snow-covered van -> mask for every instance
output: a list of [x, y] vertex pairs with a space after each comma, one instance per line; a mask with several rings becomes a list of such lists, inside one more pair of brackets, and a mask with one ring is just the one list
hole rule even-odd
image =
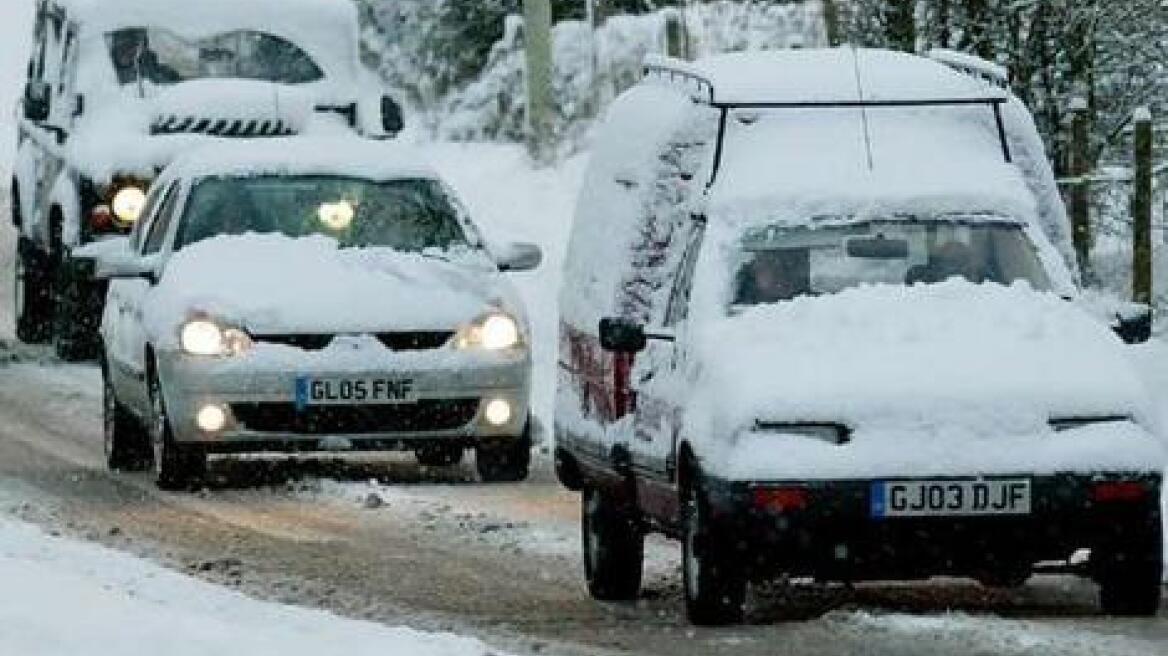
[[[686, 610], [694, 623], [721, 623], [741, 620], [747, 582], [784, 575], [848, 581], [958, 575], [1000, 586], [1019, 585], [1051, 562], [1099, 581], [1102, 607], [1111, 614], [1155, 614], [1162, 572], [1160, 491], [1164, 457], [1151, 408], [1114, 328], [1080, 307], [1065, 214], [1032, 119], [992, 65], [941, 51], [928, 58], [874, 50], [837, 49], [725, 55], [694, 63], [651, 60], [644, 81], [615, 102], [597, 143], [575, 218], [563, 286], [555, 452], [558, 478], [582, 494], [583, 549], [589, 589], [597, 599], [629, 599], [639, 594], [644, 534], [654, 530], [682, 540]], [[1090, 549], [1087, 562], [1071, 556]]]
[[29, 343], [53, 339], [62, 358], [75, 359], [94, 354], [104, 286], [92, 280], [92, 263], [71, 255], [73, 248], [115, 234], [127, 234], [139, 214], [152, 178], [178, 154], [212, 140], [259, 139], [305, 133], [350, 133], [374, 138], [394, 135], [401, 127], [401, 111], [359, 61], [359, 20], [354, 3], [318, 0], [37, 0], [34, 41], [20, 113], [19, 144], [12, 184], [12, 219], [20, 234], [16, 267], [16, 319], [18, 336]]

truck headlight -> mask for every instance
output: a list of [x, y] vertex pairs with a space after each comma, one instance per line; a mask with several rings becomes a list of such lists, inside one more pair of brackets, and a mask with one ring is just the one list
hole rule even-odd
[[252, 340], [244, 331], [234, 328], [226, 328], [211, 320], [205, 319], [194, 319], [183, 325], [180, 331], [180, 345], [186, 353], [199, 356], [239, 356], [252, 348]]
[[492, 312], [461, 327], [455, 336], [454, 343], [456, 348], [463, 349], [480, 348], [492, 351], [499, 351], [513, 348], [521, 344], [521, 335], [518, 323], [514, 318], [507, 314], [500, 312]]
[[111, 205], [114, 216], [123, 224], [132, 224], [139, 218], [146, 201], [146, 193], [141, 187], [131, 185], [123, 188], [115, 193]]

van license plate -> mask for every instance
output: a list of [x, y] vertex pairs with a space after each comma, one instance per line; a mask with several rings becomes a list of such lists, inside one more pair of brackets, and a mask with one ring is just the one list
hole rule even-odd
[[413, 379], [404, 378], [382, 377], [358, 377], [320, 378], [300, 377], [296, 379], [295, 398], [297, 407], [314, 406], [359, 405], [383, 405], [412, 403], [417, 401], [418, 397]]
[[872, 518], [972, 516], [1029, 515], [1031, 511], [1032, 499], [1031, 481], [1027, 479], [999, 479], [993, 480], [883, 481], [873, 481], [870, 488], [870, 514]]

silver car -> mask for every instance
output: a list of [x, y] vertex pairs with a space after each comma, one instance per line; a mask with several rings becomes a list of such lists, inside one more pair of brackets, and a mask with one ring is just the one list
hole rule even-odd
[[413, 450], [424, 466], [453, 465], [474, 447], [479, 474], [486, 481], [517, 481], [527, 477], [531, 449], [530, 396], [531, 355], [529, 322], [504, 272], [536, 269], [542, 257], [537, 247], [523, 243], [489, 250], [458, 200], [435, 174], [392, 149], [346, 143], [345, 148], [307, 143], [269, 148], [223, 148], [194, 155], [171, 166], [154, 185], [131, 236], [89, 248], [98, 277], [111, 281], [102, 325], [105, 447], [109, 467], [127, 470], [154, 468], [161, 488], [187, 488], [203, 479], [209, 454], [306, 451]]

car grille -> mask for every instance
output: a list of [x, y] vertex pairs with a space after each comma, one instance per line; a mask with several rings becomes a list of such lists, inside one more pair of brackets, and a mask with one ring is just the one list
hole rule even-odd
[[315, 435], [344, 435], [386, 433], [403, 433], [451, 430], [463, 427], [473, 421], [479, 409], [479, 399], [456, 399], [452, 400], [425, 400], [410, 404], [310, 407], [300, 409], [289, 403], [232, 404], [231, 409], [237, 421], [252, 432]]
[[[443, 347], [455, 334], [450, 331], [413, 331], [407, 332], [378, 333], [374, 335], [384, 346], [395, 351], [412, 351], [433, 350]], [[324, 350], [336, 336], [332, 334], [285, 334], [283, 335], [262, 335], [255, 338], [258, 342], [280, 344], [310, 351]]]

